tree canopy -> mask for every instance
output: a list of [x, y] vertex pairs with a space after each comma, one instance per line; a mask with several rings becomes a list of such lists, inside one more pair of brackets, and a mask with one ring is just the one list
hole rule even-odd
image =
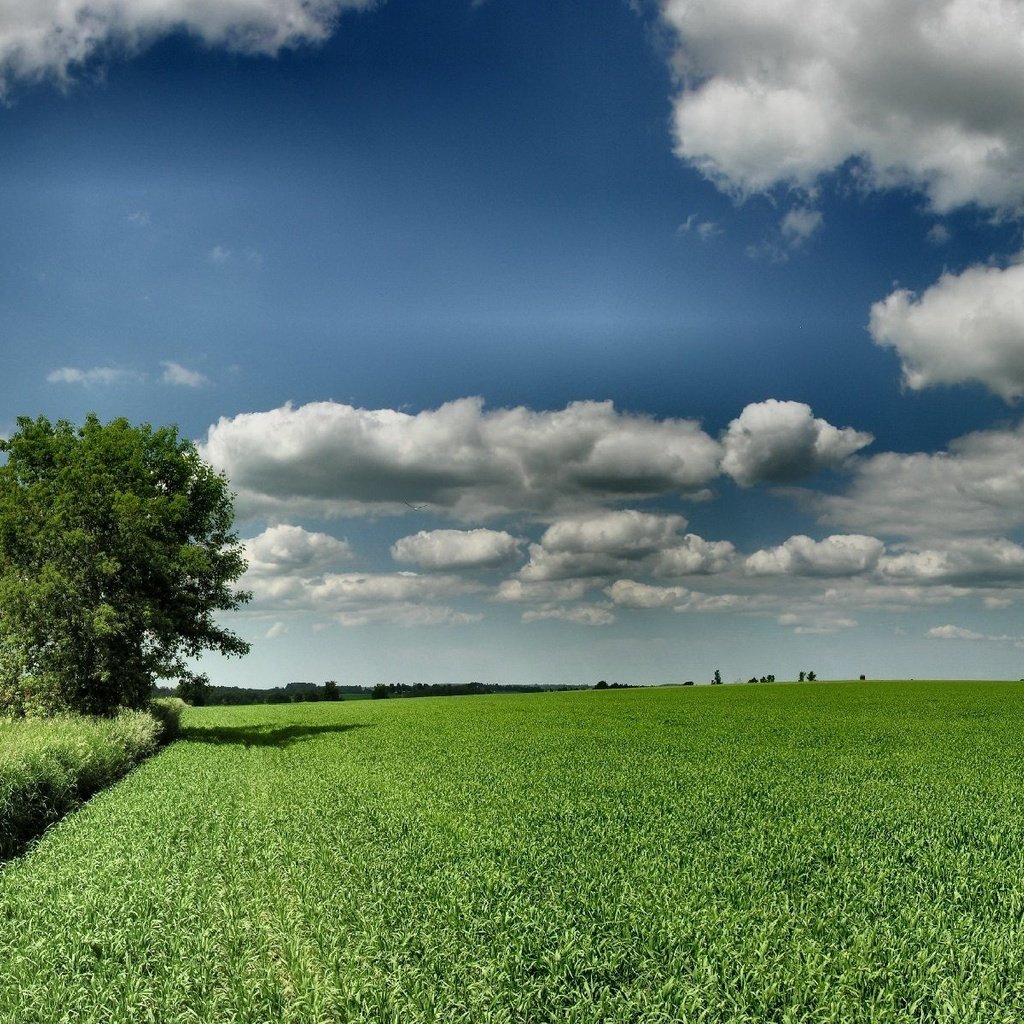
[[188, 660], [209, 649], [233, 656], [247, 653], [250, 645], [214, 621], [214, 612], [239, 608], [251, 595], [232, 587], [246, 569], [242, 546], [233, 530], [234, 508], [226, 478], [203, 461], [192, 442], [180, 437], [176, 427], [134, 426], [121, 417], [103, 425], [92, 413], [79, 429], [65, 420], [19, 417], [17, 431], [0, 445], [7, 461], [0, 468], [0, 714], [45, 714], [66, 711], [108, 715], [119, 707], [142, 707], [157, 678], [189, 678]]

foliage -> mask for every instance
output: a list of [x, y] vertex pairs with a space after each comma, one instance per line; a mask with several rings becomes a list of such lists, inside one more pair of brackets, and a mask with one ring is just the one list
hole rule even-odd
[[160, 712], [161, 722], [154, 714], [127, 710], [112, 718], [57, 717], [45, 720], [20, 719], [0, 721], [0, 858], [10, 858], [50, 825], [94, 793], [117, 780], [141, 760], [153, 752], [168, 735], [165, 723], [174, 715], [169, 708]]
[[713, 674], [712, 683], [714, 685], [722, 685], [723, 682], [720, 670], [716, 669]]
[[161, 697], [151, 700], [147, 711], [160, 723], [161, 728], [160, 741], [162, 745], [168, 744], [177, 738], [180, 732], [182, 714], [188, 705], [178, 697]]
[[187, 710], [184, 738], [62, 823], [26, 857], [0, 872], [0, 1019], [21, 1024], [260, 1021], [305, 1024], [544, 1022], [629, 1024], [779, 1022], [837, 1024], [1007, 1024], [1024, 1019], [1024, 754], [1024, 689], [1016, 683], [853, 683], [823, 687], [701, 687], [415, 701], [373, 701]]
[[208, 649], [240, 656], [249, 646], [213, 620], [214, 611], [235, 609], [249, 597], [230, 588], [246, 569], [241, 546], [232, 530], [233, 508], [225, 477], [214, 472], [174, 427], [133, 426], [122, 418], [103, 424], [92, 414], [78, 430], [66, 421], [19, 418], [17, 433], [0, 444], [7, 463], [0, 467], [0, 711], [10, 714], [113, 713], [119, 707], [141, 708], [147, 703], [155, 678], [186, 675], [186, 660]]

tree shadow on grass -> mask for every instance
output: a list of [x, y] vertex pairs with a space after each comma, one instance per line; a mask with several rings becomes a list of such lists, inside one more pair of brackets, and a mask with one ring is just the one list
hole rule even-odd
[[276, 726], [264, 725], [226, 726], [205, 728], [189, 727], [182, 730], [179, 738], [184, 741], [218, 745], [239, 745], [247, 747], [286, 747], [324, 734], [338, 734], [365, 727], [366, 723], [337, 723], [333, 724]]

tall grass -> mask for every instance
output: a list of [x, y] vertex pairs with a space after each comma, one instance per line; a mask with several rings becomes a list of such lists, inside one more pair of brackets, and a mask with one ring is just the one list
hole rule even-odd
[[48, 719], [0, 720], [0, 860], [20, 852], [28, 842], [40, 835], [47, 827], [95, 793], [119, 779], [166, 740], [173, 737], [181, 710], [171, 702], [163, 701], [153, 712], [125, 711], [110, 719], [70, 716]]

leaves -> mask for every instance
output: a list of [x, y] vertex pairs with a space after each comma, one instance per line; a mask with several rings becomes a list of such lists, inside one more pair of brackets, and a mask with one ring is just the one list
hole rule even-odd
[[119, 706], [141, 707], [156, 678], [184, 672], [185, 659], [210, 649], [229, 654], [246, 654], [249, 645], [213, 623], [213, 612], [238, 608], [249, 596], [231, 587], [246, 569], [241, 546], [232, 530], [233, 506], [227, 482], [200, 459], [193, 445], [170, 427], [133, 426], [122, 418], [103, 424], [92, 414], [78, 430], [66, 421], [20, 418], [16, 434], [0, 444], [8, 459], [0, 469], [0, 708], [15, 713], [49, 713], [65, 710], [109, 714]]

